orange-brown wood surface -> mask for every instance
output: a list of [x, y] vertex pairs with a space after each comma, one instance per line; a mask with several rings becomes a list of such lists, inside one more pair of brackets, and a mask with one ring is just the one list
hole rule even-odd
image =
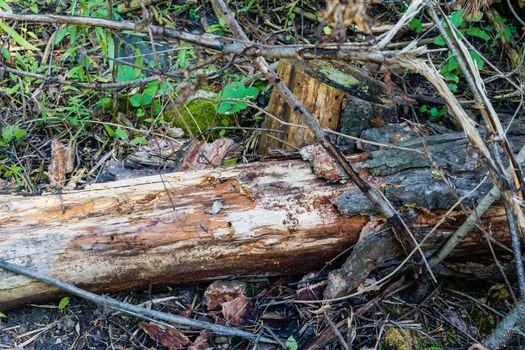
[[[354, 243], [367, 217], [344, 218], [339, 214], [329, 201], [345, 188], [328, 184], [314, 176], [306, 162], [291, 161], [243, 165], [225, 169], [175, 173], [116, 182], [92, 185], [85, 189], [61, 194], [50, 194], [36, 197], [0, 196], [0, 258], [25, 266], [93, 291], [114, 291], [132, 287], [144, 287], [153, 284], [192, 282], [232, 275], [254, 274], [258, 275], [306, 272], [321, 265]], [[49, 299], [56, 291], [48, 286], [25, 277], [0, 271], [0, 310], [24, 302]], [[212, 207], [215, 201], [223, 201], [221, 212], [213, 213]]]

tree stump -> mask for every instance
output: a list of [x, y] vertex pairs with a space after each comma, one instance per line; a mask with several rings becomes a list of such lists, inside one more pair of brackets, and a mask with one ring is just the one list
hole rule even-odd
[[[359, 136], [359, 132], [372, 126], [374, 118], [386, 118], [386, 122], [395, 122], [397, 118], [397, 109], [392, 97], [387, 94], [385, 85], [381, 82], [370, 78], [365, 70], [350, 64], [322, 61], [280, 60], [277, 72], [281, 78], [303, 104], [318, 120], [322, 127], [334, 130], [342, 127], [353, 136]], [[299, 148], [313, 142], [314, 136], [305, 126], [305, 122], [290, 107], [278, 92], [274, 90], [271, 97], [267, 110], [273, 117], [267, 116], [262, 128], [276, 129], [283, 132], [279, 138], [270, 133], [261, 135], [258, 150], [261, 154], [269, 153], [272, 149], [289, 148]], [[352, 132], [355, 126], [359, 126], [356, 132]]]

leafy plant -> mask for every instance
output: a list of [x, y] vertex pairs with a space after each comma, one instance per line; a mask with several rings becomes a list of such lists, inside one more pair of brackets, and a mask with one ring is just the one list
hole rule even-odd
[[218, 95], [216, 109], [218, 113], [227, 115], [236, 113], [248, 107], [248, 103], [243, 101], [238, 100], [244, 99], [248, 99], [253, 100], [257, 97], [259, 93], [259, 89], [253, 86], [247, 88], [240, 82], [234, 82], [229, 84], [224, 87], [222, 92]]
[[60, 310], [64, 310], [70, 303], [70, 297], [66, 296], [61, 299], [58, 305], [58, 307]]
[[220, 17], [217, 24], [210, 25], [206, 30], [207, 32], [212, 33], [218, 35], [224, 35], [227, 31], [228, 33], [228, 27], [226, 24], [225, 20], [221, 17]]
[[[470, 16], [466, 16], [460, 11], [454, 11], [449, 17], [451, 24], [460, 32], [464, 35], [478, 38], [484, 41], [488, 41], [493, 38], [488, 34], [491, 30], [491, 27], [480, 27], [475, 25], [475, 23], [480, 22], [483, 17], [483, 12], [474, 17]], [[440, 46], [446, 46], [446, 42], [442, 35], [440, 35], [435, 39], [434, 44]], [[450, 34], [450, 28], [449, 31]]]
[[419, 33], [422, 31], [423, 27], [423, 25], [420, 19], [416, 18], [413, 18], [408, 24], [409, 29], [415, 32], [415, 33]]
[[440, 120], [442, 116], [447, 115], [447, 113], [448, 113], [446, 108], [442, 108], [432, 107], [430, 108], [425, 104], [420, 107], [419, 111], [422, 113], [428, 113], [430, 121], [438, 121]]
[[26, 134], [26, 130], [20, 128], [16, 125], [7, 125], [9, 126], [3, 128], [2, 130], [0, 142], [0, 146], [7, 147], [13, 140], [17, 141], [24, 137]]
[[288, 350], [298, 350], [298, 345], [296, 339], [292, 336], [291, 336], [287, 338], [285, 342], [285, 345]]

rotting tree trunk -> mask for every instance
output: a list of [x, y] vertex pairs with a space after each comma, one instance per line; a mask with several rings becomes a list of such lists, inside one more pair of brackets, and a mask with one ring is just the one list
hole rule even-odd
[[[34, 197], [0, 196], [0, 258], [29, 267], [84, 288], [95, 291], [113, 291], [156, 284], [195, 282], [229, 275], [264, 274], [283, 274], [308, 271], [331, 259], [356, 241], [361, 228], [368, 219], [364, 217], [341, 217], [330, 201], [345, 188], [327, 184], [312, 174], [307, 162], [287, 162], [252, 164], [223, 169], [178, 173], [127, 180], [93, 185], [84, 190], [67, 193]], [[55, 290], [34, 280], [0, 271], [0, 309], [31, 301], [50, 299]], [[212, 208], [216, 201], [222, 201], [223, 208], [217, 213]]]
[[[390, 122], [397, 113], [397, 108], [392, 97], [387, 94], [384, 84], [376, 80], [371, 79], [367, 73], [354, 65], [319, 60], [313, 61], [280, 60], [278, 66], [277, 73], [302, 103], [318, 120], [320, 125], [324, 128], [335, 130], [340, 127], [346, 132], [357, 128], [354, 124], [358, 124], [361, 130], [370, 127], [369, 120], [387, 114]], [[311, 131], [307, 128], [301, 128], [293, 125], [306, 126], [305, 122], [288, 105], [280, 93], [273, 91], [267, 110], [270, 114], [291, 125], [286, 125], [269, 116], [266, 117], [263, 128], [282, 130], [281, 134], [266, 133], [261, 135], [258, 151], [262, 154], [267, 153], [273, 149], [280, 148], [300, 148], [312, 142], [314, 137]], [[355, 117], [346, 114], [355, 114]]]
[[[345, 191], [356, 193], [357, 189], [351, 185], [329, 184], [315, 176], [305, 161], [287, 161], [248, 164], [222, 169], [175, 173], [134, 179], [94, 185], [82, 190], [55, 195], [50, 194], [36, 197], [0, 196], [0, 258], [28, 267], [89, 290], [106, 292], [153, 285], [194, 282], [234, 275], [272, 275], [307, 272], [318, 268], [357, 241], [361, 230], [370, 218], [365, 215], [342, 216], [332, 203]], [[55, 289], [25, 277], [0, 271], [0, 310], [29, 302], [49, 299], [58, 295]], [[422, 235], [440, 218], [439, 210], [433, 214], [423, 210], [412, 218], [413, 231]], [[428, 242], [426, 249], [433, 250], [461, 221], [459, 213], [453, 213], [448, 221]], [[496, 239], [506, 241], [506, 225], [498, 225], [506, 219], [502, 210], [496, 208], [487, 214]], [[484, 240], [472, 235], [462, 243], [470, 255], [484, 246]], [[338, 207], [348, 206], [348, 194]], [[379, 176], [374, 181], [378, 187], [382, 181]], [[222, 202], [221, 211], [217, 209], [217, 200]]]

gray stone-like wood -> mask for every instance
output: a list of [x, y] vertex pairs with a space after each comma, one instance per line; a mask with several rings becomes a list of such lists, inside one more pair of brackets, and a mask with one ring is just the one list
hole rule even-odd
[[[485, 177], [486, 173], [479, 163], [477, 155], [473, 148], [469, 145], [463, 133], [458, 132], [420, 137], [408, 128], [400, 125], [383, 128], [373, 129], [363, 132], [368, 140], [385, 143], [392, 141], [392, 130], [397, 131], [397, 138], [402, 141], [393, 144], [419, 151], [414, 152], [392, 148], [383, 148], [371, 152], [371, 158], [361, 167], [369, 170], [373, 177], [382, 177], [382, 183], [381, 188], [388, 199], [399, 208], [405, 206], [415, 206], [433, 210], [450, 208], [458, 199], [440, 176], [445, 175], [460, 197], [468, 195], [467, 203], [475, 203], [489, 191], [491, 186], [490, 180], [486, 179], [480, 186], [476, 188]], [[365, 214], [369, 215], [375, 213], [373, 206], [360, 192], [349, 191], [333, 201], [339, 210], [348, 215]], [[522, 122], [515, 122], [509, 133], [509, 138], [514, 149], [519, 150], [525, 141], [525, 128]], [[436, 168], [431, 167], [429, 159], [424, 155], [423, 151], [430, 155]], [[371, 182], [375, 183], [372, 177]]]

